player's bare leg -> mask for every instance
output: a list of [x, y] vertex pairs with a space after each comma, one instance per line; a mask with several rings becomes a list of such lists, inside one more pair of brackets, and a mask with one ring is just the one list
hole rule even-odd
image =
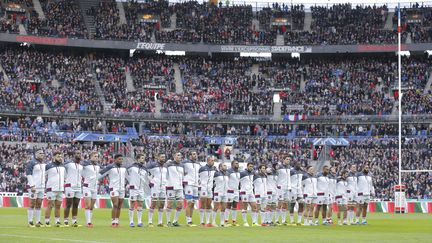
[[92, 220], [92, 214], [94, 206], [94, 205], [96, 201], [95, 199], [90, 199], [92, 198], [88, 197], [84, 199], [85, 201], [85, 212], [87, 227], [91, 228], [93, 227]]
[[123, 207], [123, 203], [124, 199], [120, 198], [118, 199], [116, 214], [116, 218], [115, 216], [117, 227], [119, 226], [119, 221], [122, 205]]
[[70, 210], [73, 204], [73, 198], [66, 198], [66, 205], [64, 209], [64, 224], [65, 226], [69, 226], [69, 216]]
[[136, 200], [136, 207], [137, 205], [136, 211], [137, 209], [137, 217], [138, 227], [142, 227], [143, 226], [142, 219], [143, 209], [143, 205], [144, 201], [142, 201], [138, 200], [137, 202]]
[[210, 220], [211, 220], [210, 218], [212, 214], [212, 207], [211, 202], [212, 204], [212, 199], [210, 198], [206, 198], [204, 199], [205, 205], [206, 222], [206, 226], [208, 227], [212, 227], [213, 225], [210, 224]]
[[171, 213], [173, 204], [173, 200], [170, 199], [168, 200], [167, 201], [166, 213], [167, 225], [170, 226], [171, 226]]
[[36, 203], [36, 199], [30, 199], [30, 204], [28, 208], [28, 223], [29, 227], [35, 227], [35, 225], [33, 221], [34, 214]]
[[247, 215], [248, 205], [250, 205], [246, 202], [242, 202], [242, 212], [243, 222], [243, 226], [248, 227], [249, 227], [249, 225], [247, 219]]
[[153, 215], [154, 211], [156, 208], [157, 204], [157, 200], [153, 198], [152, 197], [150, 208], [148, 214], [148, 223], [149, 227], [153, 227]]
[[327, 222], [332, 222], [333, 211], [332, 209], [333, 205], [332, 204], [328, 204], [327, 215]]
[[328, 205], [324, 204], [322, 206], [322, 220], [323, 224], [327, 224], [326, 218], [327, 214], [327, 209]]
[[112, 227], [116, 227], [116, 223], [117, 207], [119, 199], [119, 197], [111, 197], [112, 205], [111, 216], [112, 214]]
[[366, 223], [367, 221], [366, 222], [367, 211], [368, 203], [363, 203], [365, 204], [361, 205], [362, 209], [362, 224], [368, 224]]
[[47, 208], [45, 210], [45, 224], [46, 226], [50, 226], [50, 219], [52, 208], [54, 207], [55, 201], [53, 200], [49, 200], [47, 206]]
[[314, 217], [315, 225], [318, 225], [319, 217], [319, 213], [321, 209], [321, 206], [323, 205], [318, 205], [317, 203], [316, 208], [314, 213]]
[[294, 217], [294, 210], [296, 203], [297, 202], [292, 202], [294, 203], [290, 203], [289, 214], [290, 212], [290, 223], [291, 225], [295, 224]]
[[134, 200], [131, 200], [130, 203], [130, 205], [128, 213], [130, 223], [130, 227], [135, 227], [134, 222], [134, 217], [135, 205], [136, 205], [138, 201]]
[[187, 224], [190, 225], [192, 225], [192, 221], [194, 205], [195, 203], [193, 199], [189, 200], [187, 200], [187, 203], [185, 211]]
[[183, 208], [183, 204], [181, 200], [176, 200], [176, 210], [174, 216], [173, 222], [173, 226], [177, 227], [181, 225], [178, 224], [178, 220], [180, 215]]
[[72, 226], [76, 227], [80, 226], [77, 224], [77, 220], [78, 208], [80, 202], [80, 198], [73, 198], [72, 201]]
[[38, 227], [42, 226], [40, 219], [41, 213], [42, 199], [38, 198], [35, 201], [35, 210], [34, 210], [36, 222], [36, 226]]
[[298, 211], [297, 224], [295, 225], [300, 226], [301, 224], [303, 215], [304, 207], [304, 203], [300, 202], [298, 204]]
[[163, 225], [163, 212], [164, 208], [165, 200], [161, 198], [159, 198], [158, 201], [158, 226], [161, 227], [165, 227], [165, 225]]
[[250, 203], [250, 204], [252, 211], [252, 226], [258, 226], [257, 220], [258, 218], [258, 207], [256, 203], [254, 202]]

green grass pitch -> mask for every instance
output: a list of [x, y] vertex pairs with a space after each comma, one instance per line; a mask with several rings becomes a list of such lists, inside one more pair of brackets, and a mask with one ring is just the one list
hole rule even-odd
[[[119, 228], [114, 229], [110, 227], [110, 209], [96, 209], [93, 217], [95, 226], [92, 230], [85, 227], [75, 228], [28, 228], [26, 224], [27, 213], [25, 208], [0, 208], [0, 242], [77, 242], [88, 243], [111, 242], [169, 242], [173, 243], [188, 242], [297, 242], [393, 242], [432, 242], [432, 214], [409, 214], [403, 215], [371, 213], [368, 218], [368, 226], [318, 226], [312, 227], [298, 226], [256, 227], [202, 228], [198, 227], [192, 228], [185, 227], [175, 228], [129, 228], [127, 210], [123, 210]], [[79, 224], [85, 224], [84, 211], [79, 210]], [[194, 213], [194, 222], [198, 222], [198, 214]], [[180, 223], [184, 225], [184, 216], [182, 214]], [[143, 222], [147, 223], [145, 211]], [[241, 224], [241, 217], [239, 213], [238, 218]], [[157, 222], [155, 213], [154, 222]]]

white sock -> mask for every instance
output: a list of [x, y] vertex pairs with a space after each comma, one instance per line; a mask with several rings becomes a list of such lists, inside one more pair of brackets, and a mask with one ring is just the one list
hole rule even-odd
[[242, 213], [243, 222], [246, 223], [247, 223], [247, 211], [245, 210], [243, 210]]
[[32, 222], [33, 221], [34, 209], [32, 208], [28, 208], [28, 222]]
[[91, 210], [90, 209], [86, 209], [85, 212], [86, 222], [87, 224], [91, 223], [91, 211], [90, 213]]
[[281, 211], [282, 217], [282, 223], [286, 223], [286, 209], [282, 209]]
[[152, 224], [153, 220], [153, 217], [154, 209], [149, 209], [148, 216], [148, 223], [151, 224]]
[[217, 211], [212, 211], [212, 224], [215, 225], [216, 225], [216, 221]]
[[220, 212], [220, 224], [223, 225], [224, 225], [225, 221], [225, 219], [226, 211], [222, 212]]
[[129, 209], [128, 213], [130, 222], [131, 224], [134, 223], [134, 209]]
[[45, 224], [49, 224], [50, 220], [50, 218], [45, 218]]
[[280, 209], [281, 208], [276, 208], [275, 215], [275, 221], [278, 222], [279, 222], [280, 214], [281, 214]]
[[73, 224], [77, 223], [77, 217], [75, 216], [72, 217], [72, 222]]
[[366, 217], [362, 217], [362, 222], [366, 222]]
[[115, 223], [119, 224], [119, 218], [115, 218]]
[[257, 212], [252, 212], [252, 222], [253, 224], [257, 224], [257, 220], [258, 216]]
[[266, 222], [266, 212], [264, 211], [260, 211], [261, 224], [267, 223]]
[[204, 209], [200, 209], [199, 212], [200, 220], [200, 224], [204, 224]]
[[292, 213], [290, 213], [290, 223], [294, 223], [294, 214]]
[[92, 221], [93, 211], [94, 210], [90, 210], [90, 223]]
[[225, 209], [224, 216], [224, 218], [227, 222], [229, 219], [230, 209]]
[[272, 212], [271, 221], [271, 223], [274, 219], [275, 222], [278, 221], [278, 218], [276, 218], [277, 213], [273, 210]]
[[192, 218], [187, 216], [186, 217], [186, 221], [187, 223], [191, 223], [192, 222]]
[[210, 224], [210, 223], [211, 211], [212, 213], [211, 209], [207, 209], [206, 212], [206, 224]]
[[302, 213], [298, 213], [297, 223], [301, 223], [302, 219]]
[[237, 210], [231, 210], [232, 221], [235, 222], [236, 222], [237, 216]]
[[178, 222], [178, 219], [181, 212], [181, 209], [177, 209], [175, 212], [174, 218], [173, 222]]
[[166, 214], [167, 222], [170, 223], [171, 221], [171, 209], [166, 209]]
[[142, 224], [142, 212], [143, 214], [142, 208], [138, 208], [137, 211], [138, 224]]
[[41, 209], [39, 208], [40, 209], [35, 209], [35, 219], [36, 223], [40, 222], [41, 214]]
[[163, 220], [163, 210], [158, 210], [158, 224], [162, 224]]
[[266, 214], [267, 215], [266, 218], [266, 223], [272, 223], [273, 219], [272, 221], [273, 212], [271, 211], [267, 211]]
[[[60, 222], [60, 217], [55, 217], [55, 220], [56, 224]], [[48, 218], [48, 220], [49, 220], [49, 219]]]

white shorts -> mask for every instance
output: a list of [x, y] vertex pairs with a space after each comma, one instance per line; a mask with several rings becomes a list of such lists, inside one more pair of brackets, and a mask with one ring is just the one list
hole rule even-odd
[[145, 195], [144, 190], [130, 189], [129, 192], [129, 196], [131, 201], [144, 201], [145, 197]]
[[304, 199], [303, 198], [305, 204], [313, 204], [316, 199], [316, 197], [310, 196], [305, 196]]
[[278, 199], [278, 196], [276, 192], [267, 192], [266, 199], [268, 204], [273, 204], [277, 203]]
[[356, 204], [356, 198], [354, 193], [352, 192], [348, 193], [347, 194], [347, 198], [348, 204]]
[[358, 195], [356, 198], [356, 202], [359, 204], [369, 203], [370, 201], [370, 195]]
[[183, 189], [168, 189], [167, 187], [166, 191], [167, 197], [170, 200], [183, 200], [184, 196]]
[[255, 195], [255, 200], [258, 205], [266, 205], [267, 203], [267, 199], [266, 195], [264, 195], [258, 194], [260, 195]]
[[166, 189], [164, 188], [160, 188], [152, 187], [151, 190], [151, 198], [154, 199], [165, 199], [166, 197]]
[[291, 190], [289, 193], [289, 200], [291, 203], [298, 202], [303, 202], [304, 195], [303, 197], [303, 195], [300, 191], [296, 190]]
[[47, 200], [51, 201], [54, 200], [58, 201], [62, 201], [63, 196], [63, 192], [61, 191], [50, 191], [46, 193], [47, 199]]
[[199, 197], [198, 188], [197, 186], [186, 185], [184, 188], [185, 198], [186, 200], [191, 201], [191, 200], [193, 201], [198, 200]]
[[328, 203], [328, 196], [323, 195], [325, 196], [323, 196], [319, 195], [321, 196], [317, 196], [314, 201], [314, 203], [316, 203], [318, 205], [327, 205]]
[[227, 195], [228, 202], [238, 202], [240, 201], [239, 192], [240, 191], [228, 190]]
[[83, 190], [83, 197], [86, 198], [90, 198], [95, 200], [98, 199], [98, 195], [96, 190], [91, 190], [90, 188], [84, 187]]
[[65, 190], [65, 194], [66, 198], [77, 198], [81, 199], [82, 197], [82, 190], [80, 189], [68, 187], [66, 187]]
[[278, 189], [277, 193], [277, 197], [279, 201], [290, 201], [290, 193], [288, 189]]
[[35, 193], [34, 191], [33, 193], [31, 190], [30, 188], [28, 191], [28, 197], [33, 200], [36, 199], [43, 199], [44, 197], [44, 189], [36, 189]]
[[248, 193], [240, 192], [241, 201], [243, 202], [254, 203], [256, 202], [256, 199], [254, 194]]
[[110, 192], [110, 196], [113, 197], [119, 197], [120, 199], [124, 199], [125, 197], [125, 191], [114, 190]]
[[226, 193], [219, 193], [215, 192], [214, 195], [214, 202], [218, 202], [227, 203], [228, 201], [228, 197]]
[[199, 192], [200, 198], [213, 198], [213, 192], [211, 190], [201, 189], [200, 194]]
[[348, 201], [346, 197], [341, 196], [337, 196], [336, 201], [338, 205], [347, 205], [348, 203]]

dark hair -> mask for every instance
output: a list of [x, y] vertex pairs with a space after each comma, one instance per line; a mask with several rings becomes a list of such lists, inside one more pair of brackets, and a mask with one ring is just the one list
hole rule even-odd
[[262, 167], [266, 168], [266, 165], [264, 164], [262, 164], [258, 166], [258, 169], [261, 169]]
[[55, 151], [53, 154], [53, 156], [57, 156], [55, 155], [60, 154], [62, 153], [59, 151]]
[[254, 163], [252, 162], [248, 162], [247, 165], [247, 166], [251, 165], [254, 165]]
[[145, 155], [141, 153], [138, 153], [136, 156], [137, 159]]
[[233, 160], [231, 163], [232, 166], [235, 162], [239, 163], [238, 162], [237, 160]]
[[114, 157], [114, 159], [116, 159], [124, 156], [121, 154], [115, 154]]
[[310, 168], [313, 166], [310, 165], [306, 166], [306, 171], [310, 169]]

